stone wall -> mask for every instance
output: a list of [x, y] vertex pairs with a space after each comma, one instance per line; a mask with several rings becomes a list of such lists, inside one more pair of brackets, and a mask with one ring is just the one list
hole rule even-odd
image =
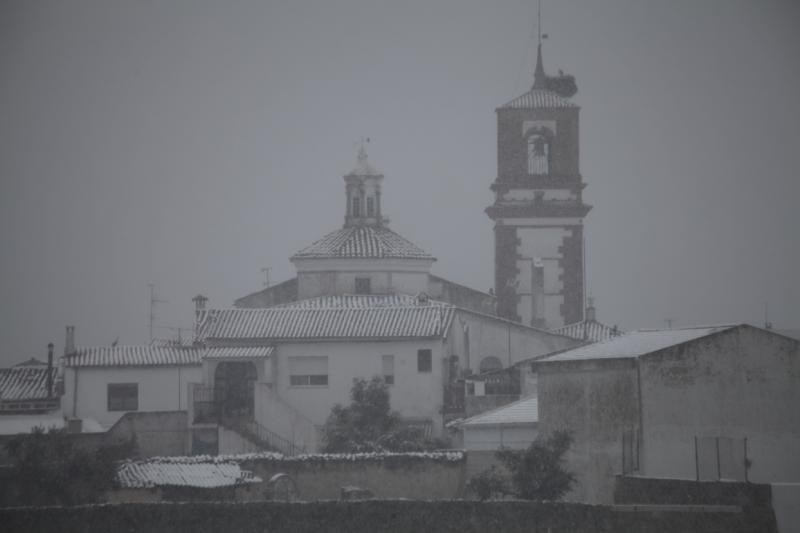
[[728, 481], [702, 482], [688, 480], [649, 478], [626, 476], [616, 476], [614, 502], [618, 504], [654, 504], [677, 505], [728, 505], [769, 507], [771, 503], [771, 492], [770, 485]]

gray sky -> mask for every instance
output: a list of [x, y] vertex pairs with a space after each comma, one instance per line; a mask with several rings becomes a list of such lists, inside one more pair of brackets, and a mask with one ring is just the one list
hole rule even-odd
[[[74, 324], [79, 345], [147, 342], [150, 282], [158, 286], [158, 325], [191, 326], [193, 294], [204, 292], [215, 306], [230, 306], [235, 298], [262, 288], [261, 268], [269, 265], [273, 282], [293, 276], [289, 256], [343, 223], [343, 175], [354, 164], [357, 139], [370, 136], [370, 161], [386, 175], [383, 206], [393, 229], [436, 255], [435, 274], [484, 290], [493, 285], [493, 226], [482, 210], [493, 201], [489, 187], [496, 170], [495, 108], [529, 89], [533, 71], [535, 1], [426, 0], [225, 1], [6, 0], [0, 4], [0, 266], [2, 365], [44, 354], [50, 340], [62, 351], [65, 324]], [[762, 325], [765, 300], [776, 328], [800, 328], [800, 215], [796, 204], [800, 195], [800, 3], [789, 1], [544, 0], [545, 69], [552, 74], [560, 68], [577, 77], [581, 115], [581, 171], [588, 184], [584, 199], [595, 207], [586, 220], [588, 286], [597, 299], [599, 319], [626, 329], [701, 323], [746, 322]]]

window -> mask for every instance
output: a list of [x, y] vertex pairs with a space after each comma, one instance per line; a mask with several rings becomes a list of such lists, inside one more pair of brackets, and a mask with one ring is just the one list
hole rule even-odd
[[371, 282], [369, 277], [355, 277], [355, 294], [371, 294]]
[[538, 134], [534, 134], [528, 137], [528, 174], [537, 175], [549, 174], [549, 154], [550, 146], [548, 140], [543, 136]]
[[387, 385], [391, 385], [394, 384], [394, 355], [382, 355], [382, 373], [384, 380]]
[[421, 349], [417, 351], [417, 360], [418, 372], [423, 373], [428, 373], [432, 372], [432, 354], [430, 349]]
[[367, 216], [369, 217], [373, 217], [374, 215], [374, 198], [370, 197], [368, 197], [366, 206], [367, 212]]
[[352, 202], [352, 214], [355, 218], [360, 216], [360, 198], [358, 197], [353, 197]]
[[328, 385], [328, 356], [307, 356], [303, 357], [288, 357], [290, 381], [290, 386], [313, 386], [324, 387]]
[[107, 411], [134, 411], [138, 410], [138, 383], [126, 383], [124, 384], [107, 384]]

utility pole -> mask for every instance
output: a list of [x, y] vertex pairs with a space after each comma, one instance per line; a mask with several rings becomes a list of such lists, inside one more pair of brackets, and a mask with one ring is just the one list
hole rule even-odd
[[154, 324], [156, 316], [155, 315], [155, 308], [157, 304], [162, 303], [166, 303], [166, 300], [160, 300], [156, 298], [155, 287], [153, 283], [148, 284], [150, 292], [149, 333], [149, 341], [151, 344], [154, 338], [153, 335]]

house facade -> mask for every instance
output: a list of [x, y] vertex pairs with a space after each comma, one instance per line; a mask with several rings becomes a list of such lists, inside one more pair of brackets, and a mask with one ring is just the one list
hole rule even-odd
[[800, 399], [800, 342], [769, 331], [747, 325], [636, 331], [607, 341], [569, 350], [537, 361], [540, 432], [547, 434], [561, 428], [571, 432], [575, 441], [567, 454], [567, 466], [579, 478], [570, 498], [595, 503], [611, 503], [614, 475], [619, 474], [701, 480], [735, 479], [763, 483], [800, 481], [800, 416], [795, 407]]
[[68, 327], [65, 355], [62, 361], [64, 369], [64, 394], [62, 398], [63, 415], [69, 419], [81, 420], [84, 425], [90, 424], [100, 430], [106, 430], [113, 426], [125, 413], [140, 412], [187, 411], [187, 384], [201, 381], [201, 351], [196, 347], [144, 345], [82, 348], [74, 346], [74, 328]]

